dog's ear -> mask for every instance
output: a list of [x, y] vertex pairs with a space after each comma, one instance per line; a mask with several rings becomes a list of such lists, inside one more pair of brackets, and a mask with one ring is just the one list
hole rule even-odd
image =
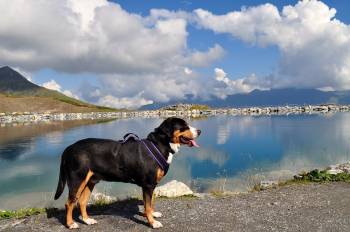
[[169, 118], [162, 122], [162, 124], [154, 131], [159, 132], [160, 132], [166, 135], [167, 135], [167, 136], [170, 140], [173, 136], [174, 131], [174, 127], [172, 123], [172, 119], [170, 118]]

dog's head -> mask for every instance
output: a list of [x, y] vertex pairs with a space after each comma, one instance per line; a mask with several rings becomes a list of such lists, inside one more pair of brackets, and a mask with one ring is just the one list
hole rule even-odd
[[166, 119], [156, 130], [161, 132], [162, 133], [166, 134], [166, 135], [170, 140], [170, 142], [175, 144], [182, 145], [187, 145], [191, 147], [194, 146], [199, 147], [195, 140], [201, 133], [201, 131], [200, 130], [190, 126], [188, 124], [185, 120], [178, 118], [173, 117]]

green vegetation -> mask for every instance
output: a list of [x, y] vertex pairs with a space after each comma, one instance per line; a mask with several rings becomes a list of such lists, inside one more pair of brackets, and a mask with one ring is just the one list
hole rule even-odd
[[187, 195], [176, 197], [170, 197], [160, 196], [156, 198], [160, 199], [173, 199], [188, 200], [197, 199], [198, 197], [193, 194], [189, 194]]
[[314, 182], [330, 182], [339, 181], [350, 182], [350, 174], [344, 172], [336, 174], [330, 174], [325, 170], [320, 171], [317, 169], [316, 169], [309, 172], [301, 173], [301, 174], [294, 177], [294, 181]]
[[[8, 98], [17, 98], [19, 102], [28, 97], [34, 97], [38, 98], [39, 102], [35, 101], [34, 100], [33, 104], [43, 104], [40, 110], [44, 110], [48, 109], [53, 106], [44, 105], [40, 98], [46, 98], [55, 100], [72, 105], [72, 106], [83, 107], [88, 110], [97, 111], [116, 111], [116, 109], [108, 107], [98, 106], [81, 101], [67, 96], [57, 91], [44, 88], [33, 83], [29, 81], [19, 73], [11, 68], [7, 66], [4, 67], [0, 67], [0, 94]], [[69, 108], [69, 110], [75, 110], [70, 108]], [[17, 109], [13, 111], [18, 111]]]
[[22, 218], [34, 215], [40, 214], [46, 212], [46, 209], [42, 208], [30, 208], [26, 209], [22, 209], [11, 211], [0, 211], [0, 219], [18, 218]]
[[[341, 181], [344, 182], [350, 182], [350, 174], [344, 172], [336, 174], [331, 174], [326, 171], [328, 170], [321, 170], [315, 169], [309, 172], [304, 172], [298, 175], [294, 176], [294, 178], [289, 180], [279, 182], [277, 185], [273, 185], [268, 188], [273, 188], [294, 184], [303, 184], [316, 183], [337, 182]], [[264, 190], [267, 188], [262, 188], [261, 184], [259, 183], [255, 185], [254, 186], [252, 190], [253, 191], [259, 191]]]
[[231, 194], [230, 194], [224, 191], [220, 190], [212, 190], [210, 193], [211, 195], [218, 198], [223, 197], [230, 195], [233, 195]]
[[207, 105], [205, 105], [193, 104], [190, 108], [190, 110], [208, 110], [211, 108]]
[[165, 106], [167, 107], [162, 107], [160, 110], [178, 111], [198, 110], [209, 110], [210, 108], [210, 107], [206, 105], [194, 104], [186, 104], [178, 103], [180, 104]]
[[92, 104], [86, 103], [82, 101], [69, 97], [56, 91], [50, 90], [45, 90], [45, 89], [42, 91], [38, 91], [38, 95], [36, 96], [43, 97], [51, 97], [59, 101], [76, 106], [81, 107], [96, 108], [100, 110], [105, 112], [108, 111], [117, 111], [116, 109], [108, 107], [101, 106], [97, 106]]
[[100, 198], [94, 201], [94, 205], [92, 206], [97, 207], [102, 207], [112, 204], [114, 201], [109, 200], [104, 198]]
[[[44, 99], [51, 99], [54, 101], [65, 103], [78, 108], [67, 108], [66, 111], [79, 112], [83, 111], [88, 112], [88, 111], [95, 112], [115, 112], [124, 111], [126, 110], [111, 108], [109, 107], [99, 106], [84, 102], [67, 96], [56, 91], [45, 89], [40, 87], [39, 89], [33, 90], [22, 91], [12, 92], [0, 93], [0, 97], [1, 96], [12, 99], [16, 99], [20, 102], [29, 97], [36, 97], [35, 103], [41, 103], [42, 111], [48, 110], [52, 108], [52, 105], [48, 105], [47, 100]], [[12, 106], [14, 111], [22, 111], [18, 107]], [[17, 103], [13, 105], [18, 105]]]

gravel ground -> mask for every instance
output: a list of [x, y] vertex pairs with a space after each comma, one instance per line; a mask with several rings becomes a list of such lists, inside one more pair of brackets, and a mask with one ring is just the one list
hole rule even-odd
[[[315, 184], [296, 184], [263, 191], [226, 197], [218, 197], [206, 196], [202, 198], [164, 199], [157, 199], [156, 204], [157, 210], [163, 213], [163, 218], [158, 219], [165, 226], [157, 231], [199, 231], [203, 232], [210, 231], [270, 231], [350, 231], [350, 183], [337, 183]], [[90, 209], [90, 215], [97, 220], [98, 224], [89, 226], [79, 223], [80, 227], [79, 231], [153, 231], [139, 213], [142, 202], [137, 200], [129, 200], [115, 203], [103, 209]], [[65, 213], [61, 210], [45, 214], [33, 216], [23, 219], [0, 220], [0, 231], [69, 231], [62, 225]], [[77, 215], [75, 219], [79, 222]]]

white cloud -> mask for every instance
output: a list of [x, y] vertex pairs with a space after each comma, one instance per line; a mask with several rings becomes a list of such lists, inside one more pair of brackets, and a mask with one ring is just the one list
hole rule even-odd
[[262, 87], [267, 85], [269, 83], [260, 83], [260, 82], [257, 77], [253, 73], [251, 76], [239, 79], [235, 79], [235, 80], [229, 78], [224, 70], [219, 68], [215, 68], [215, 80], [220, 83], [222, 83], [223, 84], [217, 87], [214, 87], [214, 95], [222, 99], [224, 99], [229, 95], [235, 94], [238, 93], [246, 93], [250, 92], [255, 89], [267, 89], [267, 87]]
[[50, 81], [43, 83], [42, 86], [48, 89], [52, 90], [59, 91], [61, 90], [61, 86], [54, 80], [50, 80]]
[[[213, 60], [220, 57], [221, 48], [218, 44], [206, 52], [195, 52], [194, 62], [191, 57], [193, 52], [187, 46], [187, 23], [185, 19], [178, 17], [158, 17], [151, 21], [147, 17], [127, 12], [118, 4], [104, 0], [79, 1], [67, 0], [27, 0], [24, 8], [22, 0], [14, 0], [9, 2], [0, 1], [0, 11], [2, 22], [0, 26], [0, 62], [14, 66], [19, 66], [28, 70], [38, 70], [44, 68], [48, 68], [71, 73], [78, 72], [135, 74], [136, 73], [155, 73], [167, 66], [182, 65], [184, 59], [191, 65], [202, 65], [208, 60]], [[196, 56], [202, 56], [198, 62]]]
[[61, 92], [67, 96], [71, 97], [72, 98], [79, 99], [79, 97], [71, 92], [70, 90], [64, 90]]
[[110, 107], [120, 108], [124, 108], [131, 109], [150, 104], [154, 103], [153, 102], [152, 100], [148, 100], [143, 97], [142, 98], [143, 92], [141, 92], [139, 93], [133, 97], [124, 97], [118, 98], [111, 95], [106, 95], [99, 99], [98, 104]]
[[208, 51], [204, 52], [200, 51], [195, 51], [188, 57], [184, 59], [184, 62], [193, 66], [199, 67], [204, 66], [206, 66], [214, 61], [219, 59], [223, 57], [225, 53], [223, 48], [220, 45], [216, 44], [215, 43], [214, 47], [209, 48]]
[[1, 17], [0, 32], [0, 62], [12, 66], [17, 66], [32, 72], [45, 68], [53, 69], [59, 72], [74, 73], [89, 72], [97, 75], [101, 83], [101, 88], [97, 88], [100, 92], [99, 97], [93, 96], [84, 89], [81, 95], [90, 97], [84, 99], [111, 104], [112, 99], [124, 99], [117, 101], [119, 105], [127, 105], [145, 103], [149, 100], [124, 102], [125, 99], [136, 99], [139, 93], [144, 90], [145, 99], [165, 101], [176, 98], [182, 98], [187, 94], [198, 94], [193, 80], [189, 81], [184, 70], [193, 70], [190, 76], [196, 75], [193, 68], [206, 66], [222, 57], [225, 50], [218, 44], [200, 51], [189, 48], [187, 44], [187, 24], [192, 14], [185, 12], [172, 12], [165, 10], [151, 10], [148, 16], [127, 12], [119, 4], [105, 0], [54, 0], [50, 1], [40, 0], [27, 0], [23, 8], [23, 0], [14, 0], [8, 2], [0, 1], [0, 13]]
[[[328, 90], [350, 89], [350, 26], [334, 18], [336, 11], [317, 0], [301, 1], [293, 6], [286, 6], [280, 11], [271, 3], [229, 12], [223, 15], [216, 15], [204, 9], [198, 9], [192, 12], [152, 9], [149, 15], [131, 13], [121, 8], [119, 4], [105, 0], [54, 0], [50, 1], [40, 0], [27, 0], [24, 8], [22, 0], [12, 1], [0, 1], [0, 63], [20, 68], [31, 72], [45, 68], [53, 69], [59, 72], [75, 73], [88, 72], [96, 74], [99, 79], [99, 87], [82, 88], [80, 93], [85, 100], [113, 105], [122, 105], [126, 107], [135, 107], [152, 100], [164, 102], [175, 99], [182, 99], [188, 94], [207, 98], [211, 94], [224, 98], [230, 94], [252, 91], [254, 88], [263, 89], [282, 87], [307, 87]], [[214, 44], [200, 51], [189, 47], [187, 43], [188, 35], [187, 27], [189, 23], [219, 33], [226, 33], [254, 46], [276, 46], [280, 53], [277, 70], [267, 77], [257, 77], [253, 74], [247, 77], [231, 80], [223, 69], [215, 71], [215, 79], [189, 78], [199, 76], [198, 67], [207, 67], [223, 57], [226, 51], [220, 44]], [[68, 94], [75, 95], [65, 90], [60, 90]]]
[[[173, 67], [159, 74], [152, 74], [139, 76], [133, 75], [119, 75], [117, 74], [100, 76], [100, 83], [103, 94], [109, 94], [118, 97], [132, 97], [142, 92], [144, 97], [156, 101], [165, 102], [174, 99], [183, 99], [186, 94], [199, 94], [200, 86], [196, 78], [189, 78], [189, 75], [185, 73], [183, 68]], [[193, 72], [190, 76], [196, 76]]]
[[186, 67], [184, 69], [184, 73], [187, 75], [191, 75], [193, 72], [190, 68]]
[[[216, 33], [228, 33], [235, 37], [253, 45], [262, 46], [277, 46], [281, 54], [280, 57], [278, 70], [274, 74], [276, 77], [272, 87], [292, 87], [323, 88], [339, 90], [350, 89], [350, 26], [334, 18], [337, 10], [329, 7], [321, 1], [311, 0], [299, 1], [295, 6], [285, 6], [280, 13], [273, 4], [265, 4], [254, 7], [244, 8], [240, 11], [235, 11], [222, 15], [215, 15], [207, 10], [199, 9], [194, 11], [197, 24], [201, 27], [212, 30]], [[261, 82], [264, 82], [264, 78], [262, 78]]]
[[70, 90], [62, 90], [61, 84], [60, 86], [56, 81], [52, 79], [52, 80], [49, 81], [42, 84], [42, 86], [48, 89], [57, 91], [62, 93], [66, 95], [67, 96], [77, 99], [79, 99], [79, 97], [71, 92]]

